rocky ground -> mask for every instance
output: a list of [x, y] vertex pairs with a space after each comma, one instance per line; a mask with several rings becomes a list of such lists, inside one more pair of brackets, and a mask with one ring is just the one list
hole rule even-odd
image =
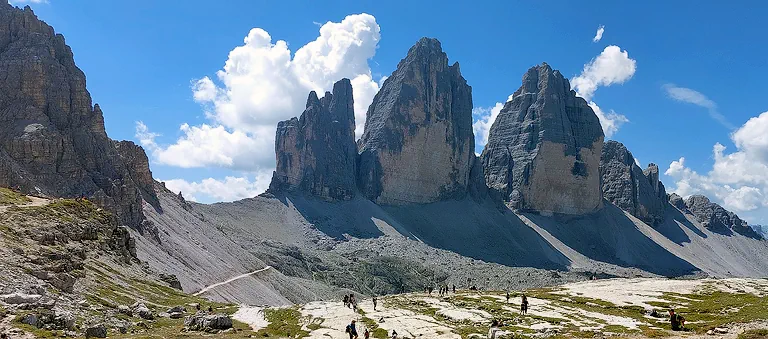
[[[228, 314], [236, 310], [230, 305], [213, 303], [205, 299], [184, 294], [174, 276], [158, 274], [136, 258], [134, 243], [127, 230], [119, 226], [114, 216], [84, 199], [58, 199], [54, 200], [22, 195], [12, 190], [3, 188], [0, 192], [0, 308], [0, 333], [15, 338], [63, 336], [70, 337], [140, 336], [160, 332], [178, 332], [185, 329], [194, 334], [198, 331], [217, 332], [223, 330], [236, 331], [240, 324], [233, 324]], [[198, 313], [198, 304], [202, 310]]]
[[[361, 300], [357, 312], [340, 302], [316, 302], [285, 308], [242, 307], [233, 317], [272, 337], [342, 338], [347, 324], [356, 319], [359, 334], [370, 329], [373, 338], [386, 338], [395, 330], [401, 338], [484, 338], [493, 319], [502, 321], [502, 338], [523, 338], [616, 337], [639, 338], [675, 337], [694, 338], [748, 338], [747, 334], [761, 335], [759, 330], [768, 331], [768, 280], [735, 279], [676, 280], [639, 278], [635, 279], [609, 279], [566, 284], [558, 287], [512, 291], [508, 302], [505, 291], [475, 291], [463, 290], [445, 295], [416, 293], [380, 297], [375, 311], [371, 299]], [[671, 306], [687, 319], [685, 332], [672, 332], [665, 311]], [[522, 294], [527, 295], [530, 305], [528, 314], [522, 316], [519, 311]], [[653, 314], [654, 309], [660, 316]]]

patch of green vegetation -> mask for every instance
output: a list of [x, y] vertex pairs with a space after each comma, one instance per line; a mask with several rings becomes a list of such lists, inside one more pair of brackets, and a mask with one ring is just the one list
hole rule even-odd
[[700, 333], [730, 323], [747, 323], [763, 319], [768, 319], [768, 299], [747, 293], [739, 293], [737, 294], [718, 291], [704, 294], [692, 294], [682, 296], [687, 300], [687, 304], [676, 309], [677, 312], [686, 318], [686, 327]]
[[14, 327], [17, 327], [25, 332], [31, 333], [35, 338], [55, 338], [57, 337], [56, 333], [48, 330], [42, 329], [26, 324], [20, 323], [21, 318], [17, 318], [14, 322]]
[[738, 339], [761, 339], [768, 338], [768, 329], [754, 329], [752, 330], [748, 330], [738, 336]]
[[302, 330], [300, 323], [301, 318], [301, 314], [296, 308], [292, 307], [290, 308], [268, 309], [265, 310], [265, 317], [269, 322], [268, 326], [260, 330], [255, 334], [260, 337], [271, 338], [303, 338], [310, 334], [306, 331]]
[[156, 338], [161, 339], [170, 338], [199, 339], [215, 337], [216, 338], [229, 339], [249, 337], [254, 337], [255, 333], [251, 331], [250, 327], [243, 323], [233, 320], [233, 331], [222, 332], [214, 335], [209, 333], [201, 332], [182, 332], [183, 328], [183, 319], [176, 319], [162, 318], [151, 324], [151, 328], [146, 331], [140, 331], [136, 333], [120, 334], [109, 331], [109, 338], [121, 339], [134, 338], [139, 338], [143, 339]]
[[318, 330], [318, 329], [322, 328], [322, 324], [324, 323], [325, 319], [321, 317], [315, 317], [317, 318], [313, 318], [310, 323], [305, 326], [310, 329], [312, 331]]
[[[375, 338], [382, 339], [386, 339], [388, 334], [386, 330], [379, 328], [378, 323], [374, 320], [370, 318], [363, 316], [361, 319], [361, 321], [370, 332], [374, 339]], [[364, 315], [364, 311], [362, 314]]]
[[40, 217], [63, 222], [73, 222], [76, 220], [84, 220], [93, 221], [105, 225], [114, 223], [115, 220], [112, 214], [100, 208], [88, 200], [82, 199], [60, 199], [43, 206], [22, 207], [17, 209], [23, 213], [31, 216]]
[[642, 335], [645, 337], [650, 338], [658, 338], [667, 337], [671, 335], [667, 332], [662, 330], [650, 328], [649, 326], [640, 325], [639, 327]]
[[464, 326], [459, 326], [454, 329], [453, 332], [461, 336], [462, 339], [470, 338], [468, 337], [473, 334], [478, 334], [482, 335], [487, 333], [490, 327], [483, 327], [468, 325], [462, 325]]
[[0, 206], [7, 205], [20, 205], [30, 203], [31, 199], [20, 193], [10, 189], [2, 187], [0, 187]]

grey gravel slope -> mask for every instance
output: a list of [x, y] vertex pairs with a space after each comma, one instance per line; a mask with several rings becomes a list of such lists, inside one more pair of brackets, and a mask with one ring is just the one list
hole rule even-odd
[[518, 213], [491, 203], [479, 203], [470, 199], [446, 201], [423, 205], [382, 207], [360, 197], [348, 201], [330, 202], [300, 195], [255, 197], [234, 202], [207, 205], [185, 202], [166, 191], [160, 195], [164, 212], [144, 211], [159, 229], [160, 244], [147, 235], [136, 240], [139, 256], [161, 271], [177, 274], [188, 291], [269, 265], [276, 269], [272, 272], [243, 279], [205, 294], [214, 299], [259, 304], [281, 304], [333, 298], [349, 289], [368, 294], [380, 294], [423, 289], [425, 285], [446, 283], [461, 286], [472, 284], [486, 288], [535, 287], [585, 279], [594, 274], [613, 276], [727, 276], [768, 277], [768, 263], [753, 259], [768, 256], [768, 242], [736, 234], [728, 236], [712, 232], [698, 223], [692, 215], [687, 215], [669, 204], [665, 221], [653, 228], [609, 203], [601, 211], [583, 216], [544, 216], [532, 213]]

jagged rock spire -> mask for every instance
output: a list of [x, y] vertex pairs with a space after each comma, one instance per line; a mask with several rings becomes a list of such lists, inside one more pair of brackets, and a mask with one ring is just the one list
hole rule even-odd
[[517, 209], [549, 213], [582, 214], [594, 211], [602, 207], [600, 188], [599, 164], [604, 135], [598, 119], [585, 100], [577, 96], [561, 73], [544, 63], [529, 69], [523, 77], [521, 86], [504, 106], [490, 130], [488, 142], [481, 156], [487, 185], [495, 195]]
[[400, 61], [397, 68], [384, 83], [368, 110], [364, 133], [360, 141], [360, 164], [358, 182], [363, 195], [376, 202], [386, 204], [428, 203], [450, 198], [464, 196], [467, 192], [471, 167], [474, 162], [474, 137], [472, 129], [472, 106], [471, 88], [461, 75], [458, 63], [449, 66], [447, 57], [437, 39], [421, 38], [409, 51], [406, 57]]
[[355, 180], [357, 152], [354, 137], [354, 104], [350, 79], [342, 79], [334, 84], [332, 93], [327, 91], [321, 100], [314, 91], [310, 92], [306, 104], [306, 108], [300, 117], [280, 122], [277, 127], [276, 140], [276, 156], [277, 164], [269, 190], [272, 193], [299, 191], [330, 200], [348, 200], [355, 196], [356, 189]]

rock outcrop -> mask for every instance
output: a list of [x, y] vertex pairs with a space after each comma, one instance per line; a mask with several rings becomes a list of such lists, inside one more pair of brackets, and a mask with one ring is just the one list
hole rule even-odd
[[0, 186], [17, 187], [25, 192], [60, 197], [86, 196], [113, 211], [122, 224], [140, 228], [144, 218], [142, 211], [142, 194], [153, 199], [152, 180], [145, 154], [140, 147], [131, 144], [115, 143], [106, 136], [102, 111], [98, 104], [93, 105], [86, 87], [85, 75], [74, 63], [73, 55], [63, 36], [55, 33], [53, 28], [37, 18], [29, 6], [21, 10], [2, 2], [0, 11]]
[[356, 188], [356, 162], [357, 152], [354, 137], [354, 109], [351, 83], [349, 79], [342, 79], [334, 84], [333, 93], [327, 92], [323, 98], [319, 99], [314, 91], [309, 94], [305, 110], [299, 119], [295, 118], [279, 122], [276, 135], [276, 167], [269, 190], [272, 193], [292, 191], [296, 190], [314, 195], [329, 200], [348, 200], [355, 196]]
[[715, 232], [728, 234], [732, 232], [754, 237], [758, 237], [757, 233], [750, 227], [747, 222], [741, 219], [734, 213], [727, 210], [718, 204], [711, 202], [706, 196], [700, 195], [693, 195], [684, 201], [688, 210], [703, 226]]
[[688, 213], [688, 211], [685, 200], [682, 197], [675, 193], [672, 193], [668, 195], [668, 197], [669, 203], [681, 211], [685, 213]]
[[650, 225], [656, 225], [663, 220], [667, 201], [666, 191], [659, 179], [658, 167], [654, 164], [650, 164], [646, 170], [641, 170], [632, 155], [623, 144], [610, 140], [603, 144], [600, 169], [602, 193], [605, 199], [621, 209], [626, 211]]
[[447, 56], [442, 50], [441, 43], [437, 39], [422, 38], [412, 47], [393, 73], [384, 83], [368, 110], [364, 133], [359, 143], [360, 155], [358, 183], [361, 191], [366, 197], [378, 203], [396, 205], [415, 203], [429, 203], [445, 199], [462, 197], [467, 194], [469, 177], [474, 160], [474, 137], [472, 127], [472, 101], [471, 88], [461, 75], [458, 63], [449, 66]]
[[529, 69], [522, 79], [522, 85], [504, 106], [490, 130], [488, 142], [481, 156], [486, 183], [496, 197], [507, 202], [511, 207], [522, 210], [579, 215], [597, 210], [602, 207], [599, 166], [604, 136], [599, 120], [585, 100], [577, 96], [561, 73], [545, 63]]

